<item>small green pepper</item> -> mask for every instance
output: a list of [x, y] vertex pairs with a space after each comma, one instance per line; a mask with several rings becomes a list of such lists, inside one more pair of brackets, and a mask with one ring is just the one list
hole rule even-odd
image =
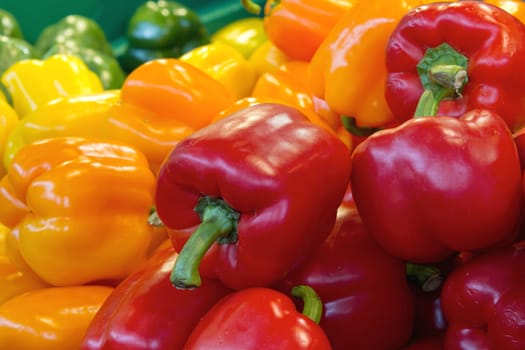
[[15, 37], [11, 37], [4, 35], [0, 35], [0, 76], [13, 64], [23, 59], [36, 58], [37, 56], [35, 51], [32, 45], [23, 39]]
[[109, 55], [113, 54], [111, 46], [105, 35], [104, 31], [97, 22], [87, 17], [79, 15], [68, 15], [57, 22], [45, 28], [40, 34], [35, 44], [37, 51], [42, 55], [56, 45], [66, 45], [72, 41], [76, 46], [90, 48]]
[[0, 9], [0, 35], [2, 35], [15, 38], [24, 39], [20, 26], [15, 16], [11, 13], [5, 10]]
[[197, 12], [175, 1], [160, 0], [156, 1], [150, 0], [139, 6], [129, 20], [126, 35], [128, 45], [124, 53], [119, 59], [124, 69], [130, 71], [146, 61], [156, 58], [177, 57], [198, 46], [209, 43], [209, 35]]

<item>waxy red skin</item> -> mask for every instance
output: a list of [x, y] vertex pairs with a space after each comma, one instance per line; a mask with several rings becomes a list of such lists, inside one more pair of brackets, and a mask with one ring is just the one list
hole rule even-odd
[[515, 130], [525, 123], [525, 89], [519, 88], [525, 85], [525, 25], [512, 15], [496, 6], [479, 1], [458, 1], [447, 3], [433, 3], [420, 6], [412, 10], [401, 20], [392, 33], [386, 48], [387, 79], [385, 93], [387, 102], [397, 120], [402, 121], [412, 118], [423, 89], [416, 67], [428, 48], [433, 48], [443, 43], [447, 43], [458, 52], [468, 58], [467, 74], [469, 79], [459, 97], [441, 102], [437, 114], [458, 117], [472, 109], [479, 108], [490, 109], [501, 115], [511, 129]]
[[184, 350], [261, 350], [331, 350], [332, 348], [324, 332], [320, 326], [297, 310], [295, 304], [287, 295], [269, 288], [254, 287], [237, 291], [225, 297], [209, 310], [193, 331], [184, 347]]
[[460, 266], [449, 275], [444, 284], [441, 297], [443, 310], [447, 323], [445, 342], [445, 349], [471, 350], [516, 350], [525, 348], [525, 269], [525, 244], [522, 242], [512, 246], [477, 256], [468, 262]]
[[324, 241], [335, 221], [338, 206], [349, 182], [351, 165], [349, 150], [335, 135], [309, 122], [303, 114], [294, 108], [278, 104], [264, 103], [243, 109], [202, 129], [180, 142], [167, 158], [159, 171], [155, 201], [158, 215], [168, 228], [174, 230], [183, 230], [200, 225], [200, 219], [194, 210], [199, 198], [206, 196], [222, 198], [229, 206], [241, 214], [238, 226], [238, 242], [231, 244], [214, 244], [204, 257], [199, 272], [204, 276], [220, 279], [224, 284], [233, 289], [270, 285], [283, 278], [287, 272], [302, 263], [317, 246]]
[[364, 227], [355, 207], [351, 201], [351, 195], [346, 195], [347, 201], [340, 206], [336, 223], [330, 235], [308, 261], [296, 270], [292, 272], [275, 287], [287, 293], [294, 285], [303, 284], [311, 286], [319, 295], [323, 303], [323, 314], [320, 323], [335, 350], [362, 349], [386, 350], [399, 349], [408, 342], [412, 334], [414, 315], [414, 300], [406, 278], [404, 262], [388, 254], [377, 244]]
[[380, 245], [392, 255], [408, 261], [423, 263], [442, 261], [454, 252], [467, 251], [485, 251], [501, 245], [510, 244], [516, 237], [522, 218], [522, 199], [520, 162], [512, 134], [502, 118], [488, 110], [472, 110], [460, 117], [430, 117], [411, 119], [397, 127], [380, 131], [370, 136], [355, 149], [352, 157], [353, 165], [351, 183], [354, 200], [365, 225]]
[[166, 248], [154, 254], [144, 267], [129, 276], [119, 284], [99, 310], [90, 325], [82, 344], [82, 350], [128, 350], [181, 349], [195, 326], [203, 315], [219, 300], [232, 291], [217, 281], [205, 279], [199, 288], [191, 290], [176, 289], [169, 280], [169, 275], [177, 254], [173, 248]]

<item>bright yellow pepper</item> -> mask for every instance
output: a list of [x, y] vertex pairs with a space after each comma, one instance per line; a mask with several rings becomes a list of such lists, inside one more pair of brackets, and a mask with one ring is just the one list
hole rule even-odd
[[254, 51], [263, 43], [268, 40], [264, 27], [264, 20], [259, 17], [247, 17], [232, 22], [217, 30], [211, 37], [211, 43], [222, 43], [233, 47], [242, 53], [245, 58], [249, 58]]
[[80, 286], [47, 288], [30, 291], [12, 298], [0, 305], [0, 349], [27, 350], [72, 350], [79, 349], [86, 331], [95, 314], [113, 290], [111, 287], [91, 285], [93, 286]]
[[237, 99], [249, 96], [255, 83], [257, 76], [255, 69], [249, 61], [237, 50], [231, 46], [217, 42], [218, 43], [209, 44], [198, 47], [182, 55], [179, 59], [192, 65], [202, 70], [221, 83], [233, 92]]
[[252, 54], [249, 59], [255, 69], [258, 76], [271, 71], [275, 69], [279, 69], [280, 66], [289, 60], [285, 54], [270, 41], [268, 40], [256, 49]]
[[4, 85], [12, 98], [14, 109], [21, 118], [29, 113], [57, 98], [74, 95], [80, 95], [94, 93], [103, 91], [103, 86], [97, 75], [89, 69], [87, 65], [79, 58], [75, 56], [63, 54], [55, 54], [44, 60], [32, 59], [22, 60], [17, 62], [8, 68], [1, 77], [1, 81]]
[[[6, 150], [6, 145], [8, 136], [11, 131], [15, 126], [18, 121], [18, 116], [12, 107], [4, 100], [0, 99], [0, 155], [4, 155]], [[6, 170], [4, 165], [0, 162], [0, 178], [5, 175]]]
[[386, 81], [385, 50], [389, 36], [399, 21], [410, 9], [423, 4], [438, 1], [426, 0], [397, 0], [386, 3], [382, 0], [371, 0], [358, 2], [344, 14], [318, 48], [310, 62], [308, 77], [310, 87], [315, 95], [325, 100], [332, 110], [341, 115], [355, 118], [358, 127], [379, 127], [387, 125], [393, 121], [393, 116], [384, 97], [385, 81]]
[[0, 184], [0, 222], [11, 228], [13, 242], [8, 245], [8, 253], [14, 263], [22, 259], [16, 266], [27, 264], [43, 281], [56, 286], [78, 285], [100, 280], [117, 280], [123, 278], [144, 261], [152, 238], [152, 228], [147, 222], [153, 199], [155, 178], [144, 155], [127, 144], [114, 141], [98, 141], [82, 138], [61, 138], [57, 137], [33, 143], [24, 147], [17, 153]]
[[77, 96], [70, 96], [57, 99], [28, 114], [13, 127], [5, 143], [5, 149], [3, 153], [3, 165], [8, 167], [16, 153], [24, 146], [30, 143], [47, 138], [64, 136], [91, 137], [103, 139], [112, 139], [113, 132], [107, 120], [107, 116], [109, 109], [120, 101], [120, 90], [109, 90], [100, 93]]

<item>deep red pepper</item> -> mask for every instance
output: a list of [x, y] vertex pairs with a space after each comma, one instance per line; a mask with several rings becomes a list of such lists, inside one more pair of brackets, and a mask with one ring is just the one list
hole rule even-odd
[[510, 243], [517, 235], [522, 215], [521, 170], [515, 143], [509, 129], [501, 117], [487, 110], [473, 110], [458, 118], [442, 116], [412, 119], [395, 128], [380, 131], [370, 136], [355, 149], [352, 158], [353, 163], [351, 183], [355, 202], [367, 229], [386, 250], [395, 256], [414, 262], [435, 262], [443, 260], [455, 251], [479, 251]]
[[400, 348], [407, 343], [412, 333], [414, 310], [412, 295], [405, 274], [405, 266], [404, 262], [391, 256], [381, 249], [365, 229], [350, 196], [347, 195], [348, 201], [339, 207], [336, 223], [330, 235], [306, 263], [291, 273], [275, 287], [288, 294], [294, 285], [308, 285], [315, 289], [323, 303], [323, 315], [319, 324], [325, 331], [334, 349], [341, 350], [358, 349], [390, 350]]
[[180, 288], [199, 286], [199, 272], [206, 276], [218, 278], [226, 285], [234, 289], [270, 285], [283, 278], [286, 273], [304, 261], [309, 255], [328, 235], [336, 219], [337, 208], [342, 199], [350, 177], [350, 151], [335, 135], [312, 123], [296, 109], [285, 105], [267, 103], [254, 105], [238, 111], [200, 130], [177, 144], [160, 169], [156, 192], [156, 206], [159, 217], [169, 229], [179, 230], [199, 226], [184, 245], [174, 267], [171, 281]]
[[177, 254], [171, 246], [155, 253], [141, 269], [130, 275], [120, 283], [99, 310], [93, 320], [88, 329], [82, 345], [82, 350], [108, 350], [117, 349], [136, 350], [159, 349], [181, 349], [195, 326], [203, 315], [221, 298], [232, 291], [215, 280], [204, 279], [201, 287], [194, 290], [182, 290], [174, 288], [169, 280], [169, 275]]
[[508, 350], [525, 349], [525, 269], [525, 241], [511, 247], [473, 257], [470, 261], [460, 266], [449, 275], [444, 284], [441, 297], [443, 311], [448, 325], [445, 338], [445, 349]]
[[220, 300], [213, 308], [209, 310], [193, 331], [184, 347], [185, 350], [220, 350], [231, 349], [258, 350], [262, 349], [269, 350], [328, 350], [332, 349], [324, 331], [318, 324], [322, 309], [322, 304], [312, 287], [298, 286], [293, 289], [295, 295], [303, 300], [304, 305], [303, 314], [297, 311], [294, 303], [287, 295], [269, 288], [248, 288], [233, 293]]
[[388, 104], [396, 118], [401, 121], [409, 119], [414, 115], [421, 95], [426, 91], [427, 97], [421, 104], [428, 104], [438, 109], [437, 114], [457, 117], [474, 108], [481, 108], [493, 110], [502, 116], [513, 131], [525, 122], [525, 89], [519, 87], [525, 86], [525, 25], [516, 18], [500, 8], [480, 1], [458, 1], [445, 3], [433, 3], [417, 7], [406, 14], [393, 31], [386, 48], [387, 80], [385, 94]]

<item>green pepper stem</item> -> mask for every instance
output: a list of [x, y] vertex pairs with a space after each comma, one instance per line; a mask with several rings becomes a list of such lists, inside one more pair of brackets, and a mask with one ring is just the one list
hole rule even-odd
[[177, 258], [170, 276], [171, 283], [176, 287], [182, 289], [186, 289], [198, 287], [202, 284], [199, 272], [199, 266], [204, 256], [211, 246], [217, 241], [220, 243], [231, 243], [237, 241], [237, 222], [240, 215], [226, 204], [223, 200], [209, 197], [203, 197], [199, 201], [195, 209], [199, 214], [201, 218], [201, 223], [184, 245]]
[[434, 291], [439, 289], [442, 284], [444, 277], [441, 271], [437, 268], [433, 266], [415, 264], [411, 263], [406, 263], [406, 273], [407, 277], [415, 279], [418, 284], [423, 291], [428, 292]]
[[444, 43], [436, 47], [427, 49], [424, 56], [416, 66], [422, 85], [425, 90], [418, 101], [414, 117], [432, 116], [436, 115], [441, 101], [445, 99], [452, 99], [457, 97], [461, 97], [462, 90], [468, 81], [467, 71], [468, 59], [446, 43]]
[[244, 8], [250, 13], [255, 15], [259, 15], [260, 14], [262, 10], [261, 6], [256, 3], [252, 0], [240, 0], [241, 3]]
[[299, 285], [292, 288], [291, 293], [294, 297], [302, 298], [303, 304], [303, 309], [302, 314], [309, 318], [317, 324], [320, 322], [323, 310], [323, 306], [321, 301], [318, 295], [313, 288], [305, 285]]
[[355, 118], [353, 117], [345, 116], [341, 116], [340, 118], [343, 126], [347, 132], [348, 131], [351, 134], [355, 136], [364, 137], [370, 136], [372, 134], [380, 130], [379, 128], [367, 127], [360, 127], [358, 126]]

